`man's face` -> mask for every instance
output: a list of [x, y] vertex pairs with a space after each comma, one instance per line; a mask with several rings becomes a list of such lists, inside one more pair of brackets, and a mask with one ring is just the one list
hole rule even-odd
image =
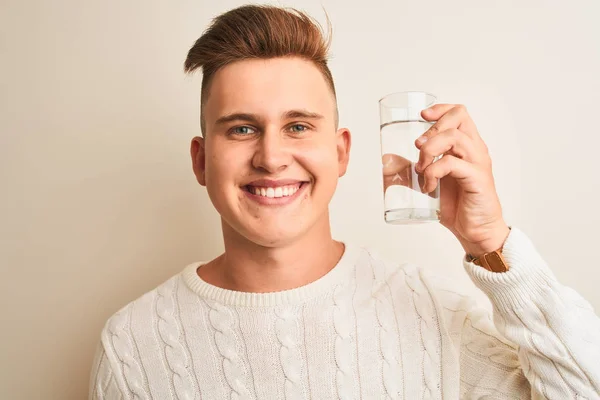
[[350, 132], [346, 129], [336, 130], [336, 106], [334, 96], [319, 69], [310, 62], [297, 58], [278, 58], [266, 60], [246, 60], [227, 65], [214, 75], [204, 107], [205, 137], [192, 140], [192, 155], [195, 173], [199, 182], [206, 187], [211, 200], [223, 219], [224, 234], [240, 235], [259, 245], [273, 247], [286, 245], [317, 229], [329, 228], [328, 205], [336, 187], [337, 179], [345, 173], [350, 145]]

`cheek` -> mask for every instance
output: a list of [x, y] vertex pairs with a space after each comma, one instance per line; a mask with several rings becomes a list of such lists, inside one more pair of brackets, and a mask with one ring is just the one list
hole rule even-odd
[[234, 165], [243, 163], [245, 159], [243, 153], [244, 153], [243, 149], [218, 137], [213, 139], [211, 146], [207, 147], [207, 159], [214, 175], [225, 175], [233, 173], [232, 168], [236, 166]]
[[322, 144], [315, 144], [311, 146], [307, 146], [298, 153], [297, 159], [310, 173], [314, 175], [317, 180], [327, 180], [336, 179], [338, 175], [337, 162], [337, 151], [335, 145], [330, 143]]
[[218, 146], [214, 146], [207, 150], [207, 160], [206, 171], [207, 185], [216, 186], [221, 184], [222, 182], [229, 181], [231, 177], [235, 175], [237, 170], [238, 172], [243, 161], [242, 157], [236, 156], [235, 152], [225, 150]]

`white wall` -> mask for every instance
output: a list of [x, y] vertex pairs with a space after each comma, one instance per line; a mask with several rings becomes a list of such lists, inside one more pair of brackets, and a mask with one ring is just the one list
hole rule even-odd
[[[214, 15], [243, 3], [236, 1], [35, 1], [3, 0], [0, 6], [0, 176], [2, 188], [0, 199], [0, 316], [0, 399], [85, 399], [91, 358], [103, 323], [117, 309], [180, 270], [187, 263], [216, 256], [222, 249], [218, 219], [203, 189], [194, 182], [188, 154], [189, 139], [198, 133], [199, 77], [184, 77], [181, 67], [187, 51]], [[600, 309], [599, 267], [597, 259], [600, 187], [595, 156], [600, 146], [598, 124], [600, 53], [600, 3], [595, 0], [557, 1], [386, 1], [309, 0], [282, 3], [304, 8], [324, 22], [323, 4], [334, 25], [332, 70], [337, 83], [342, 124], [351, 128], [354, 136], [351, 165], [332, 203], [332, 223], [336, 237], [369, 246], [395, 259], [420, 262], [424, 266], [459, 279], [465, 289], [479, 296], [461, 270], [461, 247], [441, 225], [400, 227], [384, 225], [382, 213], [377, 99], [395, 90], [426, 90], [437, 94], [443, 102], [466, 103], [493, 155], [496, 180], [508, 222], [528, 233], [562, 282], [573, 287]]]

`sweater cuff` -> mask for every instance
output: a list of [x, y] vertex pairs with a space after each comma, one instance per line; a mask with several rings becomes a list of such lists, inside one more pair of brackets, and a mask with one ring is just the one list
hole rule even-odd
[[464, 256], [463, 265], [474, 284], [486, 294], [495, 307], [502, 311], [508, 311], [527, 307], [527, 304], [539, 304], [544, 301], [545, 295], [549, 290], [557, 285], [556, 279], [528, 237], [519, 229], [512, 227], [510, 233], [505, 242], [502, 253], [509, 268], [508, 272], [498, 273], [489, 271], [469, 261]]

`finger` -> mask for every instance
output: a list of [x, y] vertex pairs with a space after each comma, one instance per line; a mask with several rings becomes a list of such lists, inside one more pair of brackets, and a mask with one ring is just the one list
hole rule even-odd
[[[424, 176], [421, 174], [409, 174], [408, 176], [404, 174], [396, 174], [392, 175], [383, 175], [384, 194], [390, 186], [403, 186], [415, 190], [420, 191], [420, 189], [423, 185], [424, 181]], [[416, 182], [414, 181], [416, 177]]]
[[407, 159], [396, 154], [391, 153], [387, 153], [382, 156], [383, 172], [383, 176], [389, 175], [393, 175], [407, 169], [410, 171], [411, 161]]
[[435, 104], [421, 111], [421, 116], [427, 121], [435, 121], [439, 119], [443, 115], [453, 108], [457, 106], [456, 104], [447, 104], [442, 103], [438, 104]]
[[[384, 194], [388, 187], [395, 185], [404, 186], [419, 191], [423, 186], [425, 178], [423, 174], [417, 174], [413, 173], [413, 164], [407, 159], [398, 155], [390, 153], [385, 153], [382, 158], [383, 166], [383, 174]], [[435, 198], [435, 192], [430, 195]], [[417, 182], [414, 181], [416, 177]]]
[[481, 193], [483, 189], [479, 182], [483, 182], [483, 179], [478, 179], [481, 173], [474, 164], [468, 162], [451, 155], [447, 155], [432, 164], [423, 172], [425, 179], [422, 190], [425, 193], [429, 193], [435, 190], [439, 182], [439, 180], [447, 176], [455, 178], [458, 183], [466, 192]]
[[460, 130], [469, 136], [475, 138], [479, 136], [475, 125], [467, 111], [465, 106], [461, 105], [438, 104], [422, 111], [421, 116], [427, 121], [431, 122], [436, 121], [422, 136], [417, 139], [415, 143], [418, 148], [424, 143], [424, 139], [428, 139], [438, 133], [446, 130], [455, 128]]
[[382, 156], [383, 169], [382, 167], [384, 182], [384, 192], [389, 186], [394, 185], [412, 186], [412, 163], [407, 159], [395, 154], [387, 153]]
[[476, 146], [472, 139], [457, 129], [449, 129], [438, 134], [430, 138], [421, 146], [419, 154], [419, 161], [415, 167], [418, 172], [425, 170], [436, 158], [444, 154], [450, 154], [470, 162], [474, 162], [477, 151]]
[[[421, 191], [425, 179], [423, 174], [414, 174], [410, 173], [410, 169], [405, 169], [403, 173], [397, 173], [385, 175], [383, 176], [384, 194], [390, 186], [403, 186], [417, 191]], [[428, 195], [433, 198], [437, 198], [437, 193], [433, 192]]]

